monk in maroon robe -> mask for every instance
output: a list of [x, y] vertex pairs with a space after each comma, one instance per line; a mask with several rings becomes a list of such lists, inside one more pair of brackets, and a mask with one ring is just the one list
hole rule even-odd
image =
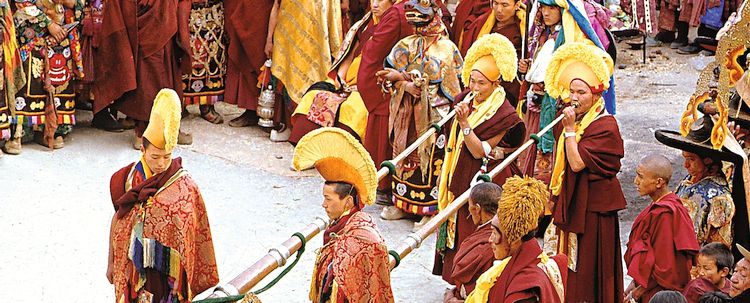
[[170, 0], [136, 1], [111, 0], [104, 5], [102, 25], [99, 40], [99, 47], [95, 50], [94, 61], [107, 64], [96, 64], [95, 69], [97, 80], [94, 86], [94, 112], [98, 112], [114, 102], [113, 107], [136, 121], [136, 141], [139, 141], [148, 122], [154, 98], [162, 88], [171, 88], [178, 92], [182, 99], [182, 72], [188, 73], [191, 68], [188, 24], [191, 5], [190, 0]]
[[680, 198], [669, 190], [669, 181], [672, 175], [671, 163], [666, 157], [659, 155], [651, 155], [642, 159], [636, 168], [635, 184], [640, 195], [647, 195], [653, 200], [636, 218], [632, 227], [624, 258], [628, 271], [633, 280], [625, 293], [637, 301], [646, 303], [660, 290], [671, 290], [682, 291], [690, 279], [690, 271], [694, 263], [694, 258], [698, 251], [699, 247], [690, 215], [680, 201]]
[[[384, 95], [374, 73], [383, 69], [383, 63], [395, 44], [402, 39], [414, 33], [414, 27], [407, 22], [404, 12], [404, 0], [392, 6], [384, 13], [370, 39], [362, 45], [362, 57], [358, 74], [358, 88], [369, 114], [367, 124], [364, 144], [377, 166], [384, 161], [392, 158], [392, 149], [390, 145], [388, 136], [389, 114], [389, 106], [390, 96]], [[390, 178], [386, 177], [380, 182], [379, 191], [389, 191], [390, 185]]]
[[[267, 58], [264, 52], [264, 48], [268, 32], [269, 18], [274, 0], [225, 0], [225, 29], [229, 42], [227, 46], [227, 56], [228, 56], [224, 97], [224, 101], [230, 104], [234, 104], [245, 111], [242, 115], [230, 121], [229, 126], [239, 127], [255, 125], [259, 121], [256, 112], [260, 90], [257, 85], [260, 70]], [[248, 14], [252, 14], [252, 18], [248, 20]]]
[[475, 287], [477, 278], [492, 266], [494, 259], [492, 247], [489, 239], [492, 232], [490, 221], [497, 211], [497, 204], [502, 194], [502, 189], [499, 185], [492, 183], [481, 183], [473, 187], [469, 199], [468, 207], [473, 223], [479, 227], [464, 240], [455, 257], [451, 275], [451, 283], [455, 285], [445, 296], [445, 301], [449, 302], [453, 299], [463, 300]]
[[502, 197], [499, 201], [497, 214], [491, 221], [492, 232], [490, 237], [496, 261], [494, 265], [479, 277], [474, 291], [470, 293], [465, 302], [470, 303], [486, 302], [491, 303], [530, 302], [560, 303], [573, 301], [566, 301], [565, 286], [567, 275], [565, 255], [558, 255], [550, 258], [542, 250], [534, 236], [540, 218], [543, 213], [548, 195], [545, 184], [538, 180], [528, 177], [513, 176], [504, 184]]
[[450, 39], [458, 46], [461, 51], [461, 55], [465, 57], [468, 47], [464, 48], [462, 47], [463, 41], [470, 40], [469, 45], [478, 37], [471, 35], [467, 35], [467, 29], [471, 27], [476, 23], [483, 23], [483, 21], [477, 21], [492, 9], [490, 8], [491, 0], [461, 0], [455, 8], [455, 15], [452, 26], [450, 28]]

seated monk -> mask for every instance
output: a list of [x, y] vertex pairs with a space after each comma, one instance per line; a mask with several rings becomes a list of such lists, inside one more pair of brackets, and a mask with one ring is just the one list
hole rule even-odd
[[[498, 33], [508, 38], [516, 49], [516, 56], [521, 57], [522, 42], [525, 25], [526, 6], [522, 1], [516, 0], [491, 0], [491, 9], [477, 19], [474, 23], [467, 27], [460, 45], [458, 45], [462, 54], [465, 54], [474, 42], [479, 38], [490, 33]], [[518, 102], [520, 89], [520, 83], [519, 79], [514, 79], [509, 81], [502, 81], [501, 84], [506, 92], [507, 98], [515, 108]]]
[[490, 238], [496, 263], [478, 278], [475, 289], [470, 293], [465, 302], [470, 303], [553, 302], [558, 303], [565, 302], [564, 288], [567, 277], [567, 257], [563, 255], [548, 257], [542, 250], [534, 236], [540, 218], [543, 213], [549, 195], [545, 184], [533, 178], [515, 176], [508, 179], [503, 186], [503, 193], [498, 205], [497, 213], [491, 221], [492, 232]]
[[645, 157], [637, 164], [635, 182], [639, 195], [647, 195], [653, 200], [636, 218], [632, 227], [624, 257], [628, 272], [633, 280], [625, 291], [626, 296], [638, 302], [648, 303], [656, 293], [665, 290], [681, 291], [690, 280], [690, 271], [699, 248], [697, 240], [688, 211], [680, 202], [680, 198], [669, 190], [669, 184], [672, 174], [672, 168], [669, 159], [661, 155], [651, 155]]
[[471, 218], [477, 229], [465, 239], [455, 257], [451, 275], [452, 282], [455, 286], [447, 290], [444, 299], [445, 303], [458, 302], [465, 299], [467, 295], [473, 291], [478, 277], [492, 266], [494, 256], [489, 238], [492, 232], [489, 222], [497, 211], [497, 205], [502, 193], [502, 189], [499, 185], [492, 183], [480, 183], [472, 188], [468, 204], [468, 208]]
[[313, 302], [394, 302], [390, 281], [389, 256], [383, 238], [372, 217], [360, 209], [374, 203], [378, 181], [374, 164], [364, 147], [348, 133], [338, 128], [326, 127], [308, 133], [299, 141], [294, 153], [293, 164], [294, 168], [299, 170], [315, 167], [325, 180], [322, 205], [331, 221], [323, 236], [323, 245], [317, 252], [309, 298]]
[[303, 96], [292, 115], [291, 121], [293, 126], [289, 142], [295, 144], [306, 134], [315, 129], [322, 127], [334, 126], [344, 129], [361, 141], [364, 139], [368, 113], [363, 101], [357, 89], [357, 75], [362, 55], [362, 44], [370, 39], [375, 28], [384, 12], [392, 6], [394, 0], [373, 0], [370, 5], [371, 11], [361, 20], [352, 25], [345, 37], [333, 66], [328, 74], [329, 80], [313, 84]]
[[202, 196], [194, 180], [182, 167], [180, 158], [172, 158], [172, 151], [176, 144], [180, 126], [181, 108], [181, 99], [173, 89], [162, 89], [154, 100], [149, 119], [149, 123], [143, 134], [143, 143], [140, 160], [120, 169], [111, 177], [110, 188], [115, 213], [111, 221], [109, 258], [106, 276], [114, 286], [116, 301], [125, 303], [144, 302], [191, 302], [194, 296], [217, 284], [219, 280], [208, 217]]

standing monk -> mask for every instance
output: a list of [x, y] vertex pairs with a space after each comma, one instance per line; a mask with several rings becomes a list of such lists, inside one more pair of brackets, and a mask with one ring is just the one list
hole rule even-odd
[[[363, 42], [361, 63], [357, 74], [358, 84], [358, 90], [368, 111], [367, 123], [365, 133], [367, 134], [364, 142], [364, 146], [370, 154], [373, 160], [378, 166], [384, 161], [392, 158], [392, 149], [388, 137], [389, 105], [390, 97], [382, 93], [381, 87], [377, 81], [375, 73], [382, 70], [384, 61], [398, 41], [414, 33], [414, 29], [406, 20], [404, 9], [405, 1], [399, 1], [384, 13], [378, 25], [368, 41]], [[390, 181], [391, 177], [387, 176], [378, 185], [377, 204], [392, 205], [392, 199]]]
[[325, 127], [310, 132], [301, 139], [295, 149], [293, 161], [293, 167], [298, 170], [315, 167], [325, 180], [322, 205], [331, 221], [323, 236], [323, 246], [318, 250], [309, 297], [312, 302], [367, 302], [388, 303], [394, 301], [390, 281], [389, 255], [382, 236], [371, 216], [361, 210], [366, 205], [370, 205], [374, 202], [377, 179], [374, 163], [359, 142], [347, 132], [339, 128]]
[[217, 284], [218, 278], [211, 233], [205, 206], [200, 191], [192, 178], [182, 167], [180, 158], [172, 158], [172, 151], [176, 144], [179, 132], [181, 108], [180, 98], [176, 92], [170, 89], [163, 89], [157, 96], [151, 113], [149, 125], [144, 132], [141, 159], [117, 171], [111, 178], [110, 189], [115, 212], [110, 229], [110, 247], [107, 277], [115, 285], [116, 303], [152, 302], [191, 302], [194, 296]]
[[455, 8], [455, 15], [452, 26], [450, 26], [450, 39], [458, 46], [461, 51], [461, 55], [465, 56], [468, 49], [460, 47], [468, 42], [469, 46], [477, 37], [471, 37], [471, 34], [466, 32], [469, 28], [474, 27], [474, 25], [482, 16], [491, 11], [491, 0], [461, 0]]
[[566, 254], [568, 258], [569, 278], [566, 290], [566, 302], [623, 302], [623, 272], [621, 262], [618, 212], [627, 206], [617, 175], [625, 152], [616, 119], [606, 111], [602, 93], [609, 88], [609, 80], [613, 70], [613, 61], [606, 52], [590, 44], [574, 42], [565, 44], [555, 51], [546, 73], [545, 84], [548, 95], [570, 105], [563, 109], [562, 129], [558, 126], [556, 130], [557, 144], [554, 164], [550, 183], [553, 223], [545, 236], [546, 249], [551, 252]]
[[[188, 26], [191, 4], [191, 0], [142, 0], [136, 1], [110, 0], [104, 6], [99, 48], [95, 50], [94, 62], [106, 62], [106, 64], [97, 64], [95, 68], [97, 79], [94, 89], [94, 113], [98, 112], [111, 104], [113, 108], [135, 120], [135, 136], [132, 147], [139, 149], [142, 145], [142, 136], [148, 122], [154, 98], [162, 88], [171, 88], [182, 94], [182, 82], [181, 75], [190, 71], [190, 42]], [[179, 142], [186, 142], [193, 140], [185, 136]]]
[[[257, 125], [259, 118], [256, 112], [260, 93], [258, 85], [258, 78], [261, 73], [261, 68], [267, 58], [264, 49], [268, 33], [269, 19], [274, 2], [273, 0], [224, 0], [225, 12], [225, 22], [226, 36], [228, 40], [227, 49], [227, 64], [224, 101], [230, 104], [235, 104], [244, 111], [240, 116], [231, 120], [228, 124], [233, 127], [241, 127]], [[253, 11], [253, 22], [247, 22], [247, 15], [249, 11]]]

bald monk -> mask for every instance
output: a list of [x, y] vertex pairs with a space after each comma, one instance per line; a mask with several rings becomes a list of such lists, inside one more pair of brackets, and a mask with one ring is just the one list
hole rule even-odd
[[502, 194], [502, 188], [494, 183], [480, 183], [473, 187], [469, 198], [468, 209], [473, 222], [478, 228], [463, 241], [454, 258], [453, 266], [450, 276], [451, 283], [456, 286], [448, 289], [445, 294], [444, 302], [462, 302], [468, 294], [472, 292], [476, 284], [476, 279], [483, 273], [491, 267], [494, 260], [493, 250], [489, 238], [492, 232], [490, 221], [497, 211], [499, 200]]
[[635, 218], [624, 257], [627, 267], [627, 273], [634, 279], [625, 291], [625, 296], [633, 299], [637, 302], [648, 302], [660, 290], [672, 290], [681, 291], [690, 280], [690, 271], [699, 247], [690, 216], [678, 197], [668, 189], [672, 173], [670, 160], [661, 155], [651, 155], [643, 158], [639, 163], [636, 170], [635, 184], [640, 195], [647, 195], [654, 201]]

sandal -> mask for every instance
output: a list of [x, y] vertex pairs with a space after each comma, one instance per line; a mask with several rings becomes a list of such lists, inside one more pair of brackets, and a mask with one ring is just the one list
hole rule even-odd
[[200, 105], [199, 108], [200, 112], [200, 116], [207, 121], [214, 124], [220, 124], [224, 122], [222, 115], [218, 113], [213, 105]]
[[2, 151], [7, 154], [13, 155], [17, 155], [21, 153], [22, 149], [21, 138], [17, 138], [15, 139], [6, 141], [5, 145], [3, 146]]

